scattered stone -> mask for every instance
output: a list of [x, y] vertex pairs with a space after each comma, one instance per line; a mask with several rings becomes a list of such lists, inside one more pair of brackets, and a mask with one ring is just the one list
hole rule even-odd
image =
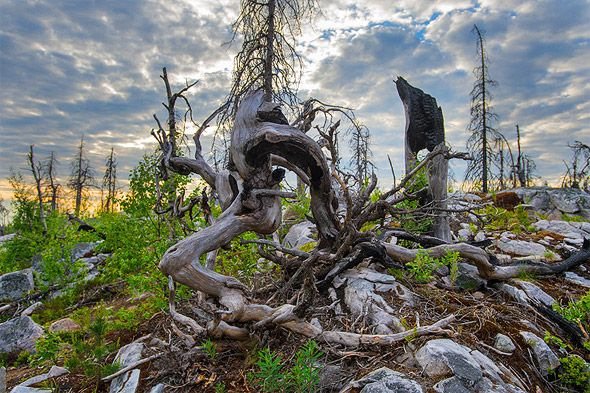
[[11, 393], [52, 393], [52, 391], [51, 390], [32, 388], [34, 387], [28, 387], [16, 385], [10, 392]]
[[475, 291], [477, 292], [473, 292], [472, 295], [474, 298], [478, 300], [482, 300], [485, 296], [485, 294], [479, 291]]
[[[140, 369], [133, 369], [113, 379], [110, 386], [110, 393], [134, 393], [138, 390], [140, 375]], [[127, 366], [141, 359], [141, 355], [144, 347], [143, 343], [131, 343], [120, 348], [112, 364], [118, 364], [122, 367]]]
[[34, 303], [21, 312], [21, 316], [29, 316], [35, 312], [38, 309], [44, 306], [42, 302], [36, 302]]
[[17, 354], [23, 351], [27, 351], [31, 353], [35, 353], [35, 344], [38, 338], [42, 336], [44, 332], [42, 327], [36, 323], [28, 316], [19, 316], [0, 324], [0, 353], [13, 354]]
[[455, 285], [459, 288], [466, 290], [479, 290], [486, 287], [487, 281], [479, 276], [477, 268], [475, 266], [465, 263], [458, 263], [458, 273]]
[[339, 391], [343, 386], [343, 379], [342, 370], [341, 366], [337, 365], [323, 365], [321, 368], [319, 378], [319, 391]]
[[538, 230], [544, 230], [555, 233], [566, 238], [573, 239], [579, 238], [581, 239], [586, 238], [590, 238], [590, 228], [586, 225], [580, 225], [584, 223], [569, 222], [557, 220], [540, 220], [532, 225]]
[[353, 391], [353, 389], [361, 389], [359, 393], [422, 393], [423, 390], [420, 384], [401, 373], [397, 372], [385, 367], [383, 367], [368, 374], [359, 380], [349, 383], [340, 393], [347, 393]]
[[469, 239], [469, 238], [472, 234], [471, 230], [467, 228], [461, 228], [457, 233], [458, 237], [464, 239]]
[[495, 286], [500, 292], [504, 293], [513, 299], [519, 304], [528, 305], [529, 303], [529, 299], [527, 295], [524, 291], [513, 286], [505, 283], [500, 283]]
[[416, 352], [416, 360], [423, 370], [426, 375], [431, 378], [437, 378], [455, 375], [462, 379], [472, 381], [476, 381], [482, 378], [482, 373], [476, 361], [471, 355], [468, 349], [460, 345], [449, 339], [436, 339], [429, 341], [421, 348]]
[[499, 249], [503, 252], [509, 254], [520, 256], [526, 256], [535, 255], [542, 256], [545, 254], [546, 250], [544, 246], [540, 244], [532, 242], [518, 240], [514, 240], [502, 237], [496, 244]]
[[69, 332], [73, 332], [77, 331], [81, 329], [80, 325], [70, 318], [63, 318], [52, 323], [49, 328], [49, 331], [54, 333]]
[[34, 289], [34, 284], [32, 270], [31, 268], [26, 269], [9, 273], [0, 276], [0, 302], [8, 302], [17, 300], [26, 295], [30, 291]]
[[152, 389], [148, 392], [151, 393], [163, 393], [164, 391], [165, 385], [162, 383], [160, 383], [151, 388]]
[[487, 237], [483, 231], [479, 231], [474, 237], [474, 241], [479, 242], [486, 240]]
[[590, 288], [590, 280], [587, 279], [573, 272], [565, 272], [565, 279], [568, 281], [587, 288]]
[[299, 223], [292, 226], [291, 227], [283, 240], [283, 246], [290, 248], [298, 248], [304, 245], [316, 241], [311, 237], [314, 229], [315, 229], [315, 225], [308, 221], [304, 221]]
[[533, 300], [537, 302], [545, 305], [551, 307], [555, 303], [555, 299], [549, 295], [536, 285], [532, 283], [526, 281], [520, 280], [514, 280], [525, 292], [528, 297]]
[[0, 245], [13, 239], [16, 235], [15, 233], [11, 233], [13, 234], [9, 234], [1, 236], [0, 237]]
[[542, 374], [546, 376], [553, 370], [560, 366], [559, 360], [550, 348], [544, 341], [544, 340], [537, 336], [533, 333], [525, 331], [519, 332], [526, 342], [532, 349]]
[[89, 257], [93, 255], [94, 249], [102, 242], [96, 242], [92, 243], [80, 243], [75, 245], [72, 250], [71, 255], [71, 261], [74, 262], [81, 258]]
[[494, 343], [494, 347], [499, 350], [506, 353], [511, 353], [515, 351], [516, 347], [512, 340], [507, 336], [503, 334], [499, 333], [495, 336]]
[[52, 378], [56, 378], [69, 373], [68, 369], [53, 365], [47, 373], [41, 374], [34, 377], [28, 379], [20, 384], [18, 385], [25, 387], [32, 386]]
[[2, 393], [6, 392], [6, 368], [4, 367], [0, 367], [0, 393]]

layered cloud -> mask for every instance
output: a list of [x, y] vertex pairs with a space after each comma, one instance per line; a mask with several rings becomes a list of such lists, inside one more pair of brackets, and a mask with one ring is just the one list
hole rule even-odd
[[[500, 120], [497, 125], [510, 139], [518, 122], [524, 134], [523, 148], [537, 163], [539, 175], [555, 184], [569, 154], [566, 142], [590, 139], [588, 128], [590, 69], [590, 7], [586, 1], [439, 1], [363, 1], [341, 0], [322, 3], [322, 13], [303, 33], [298, 45], [307, 63], [301, 90], [303, 96], [309, 95], [352, 107], [372, 131], [374, 159], [385, 182], [389, 174], [387, 153], [398, 167], [402, 162], [404, 114], [392, 80], [399, 75], [436, 97], [444, 112], [448, 139], [457, 149], [464, 148], [469, 117], [469, 92], [473, 83], [472, 69], [476, 63], [475, 40], [471, 30], [474, 23], [486, 31], [491, 76], [498, 81], [493, 103]], [[60, 160], [63, 177], [80, 138], [84, 134], [93, 164], [99, 169], [112, 145], [118, 154], [122, 179], [152, 144], [148, 131], [153, 127], [151, 113], [161, 113], [163, 88], [159, 75], [166, 65], [176, 85], [199, 79], [199, 84], [190, 97], [198, 119], [207, 115], [227, 93], [236, 46], [223, 45], [232, 38], [230, 27], [240, 7], [238, 1], [85, 1], [22, 1], [0, 4], [0, 179], [6, 179], [10, 167], [21, 168], [29, 144], [35, 144], [41, 157], [54, 150]], [[456, 178], [462, 178], [462, 165], [455, 166]]]

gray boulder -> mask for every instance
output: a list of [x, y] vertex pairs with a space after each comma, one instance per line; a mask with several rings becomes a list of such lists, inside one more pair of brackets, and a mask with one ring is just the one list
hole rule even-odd
[[11, 393], [52, 393], [52, 391], [50, 390], [45, 389], [41, 389], [30, 387], [22, 386], [18, 385], [13, 388], [10, 392]]
[[71, 258], [72, 262], [73, 262], [81, 258], [89, 257], [93, 255], [95, 248], [102, 242], [95, 242], [91, 243], [80, 243], [75, 245], [71, 252]]
[[342, 392], [349, 392], [353, 389], [361, 389], [359, 393], [422, 393], [423, 390], [420, 384], [401, 373], [397, 372], [385, 367], [383, 367], [368, 374], [359, 380], [349, 384]]
[[314, 229], [315, 229], [315, 225], [308, 221], [304, 221], [299, 223], [292, 226], [291, 227], [283, 240], [283, 246], [290, 248], [298, 248], [308, 243], [316, 241], [311, 237]]
[[513, 286], [505, 283], [498, 283], [495, 287], [501, 292], [507, 295], [520, 304], [527, 305], [530, 303], [530, 299], [524, 291]]
[[503, 237], [496, 242], [496, 246], [504, 253], [520, 256], [528, 256], [535, 255], [542, 256], [545, 254], [546, 250], [544, 246], [540, 244], [532, 242], [518, 240], [514, 240]]
[[11, 233], [13, 234], [9, 234], [1, 236], [0, 237], [0, 245], [13, 239], [16, 235], [15, 233]]
[[529, 298], [538, 303], [543, 304], [550, 307], [555, 303], [555, 299], [545, 292], [540, 288], [536, 285], [527, 281], [519, 280], [514, 280], [524, 291]]
[[479, 276], [478, 270], [475, 266], [465, 263], [458, 263], [458, 273], [455, 285], [459, 288], [466, 290], [478, 290], [486, 287], [487, 281]]
[[532, 348], [540, 370], [543, 375], [546, 376], [553, 370], [560, 366], [560, 361], [543, 339], [530, 332], [524, 331], [519, 332], [527, 344]]
[[511, 353], [515, 351], [516, 347], [512, 340], [507, 336], [503, 334], [499, 333], [495, 336], [494, 343], [494, 347], [499, 350], [506, 353]]
[[449, 339], [436, 339], [429, 341], [421, 348], [417, 351], [415, 356], [416, 360], [423, 370], [426, 375], [431, 378], [437, 378], [455, 375], [463, 380], [470, 381], [472, 386], [484, 376], [477, 362], [471, 355], [468, 349], [460, 345]]
[[556, 233], [569, 239], [579, 239], [590, 238], [590, 225], [585, 225], [589, 223], [573, 222], [569, 222], [558, 220], [540, 220], [533, 224], [533, 227], [538, 230], [544, 230]]
[[32, 320], [29, 316], [20, 316], [0, 324], [0, 353], [13, 354], [17, 354], [23, 351], [27, 351], [31, 353], [35, 353], [35, 343], [44, 333], [43, 328]]
[[8, 302], [17, 300], [26, 295], [30, 291], [34, 289], [34, 283], [32, 270], [30, 268], [9, 273], [0, 276], [0, 301], [4, 301]]
[[6, 368], [4, 367], [0, 367], [0, 393], [4, 393], [6, 390]]
[[573, 272], [565, 272], [565, 279], [568, 281], [587, 288], [590, 288], [590, 280], [587, 279]]
[[165, 385], [161, 383], [157, 384], [158, 385], [153, 386], [149, 392], [150, 393], [163, 393], [164, 391]]
[[[438, 392], [448, 393], [463, 392], [503, 392], [520, 393], [520, 383], [515, 375], [500, 363], [497, 364], [481, 352], [460, 345], [449, 339], [436, 339], [428, 342], [416, 352], [415, 359], [428, 377], [439, 379], [443, 377], [448, 377], [433, 387]], [[505, 382], [507, 380], [516, 385]]]
[[41, 374], [28, 379], [17, 386], [28, 387], [45, 381], [49, 379], [55, 378], [69, 373], [69, 371], [65, 368], [53, 365], [47, 373]]
[[[140, 371], [139, 369], [133, 369], [113, 379], [111, 383], [109, 393], [135, 393], [139, 387]], [[131, 343], [120, 348], [112, 364], [119, 364], [122, 368], [140, 360], [144, 346], [142, 343]]]

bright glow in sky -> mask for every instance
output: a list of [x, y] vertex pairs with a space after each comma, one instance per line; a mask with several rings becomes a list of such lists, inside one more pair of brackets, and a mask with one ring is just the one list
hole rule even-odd
[[[396, 167], [402, 168], [404, 112], [391, 79], [399, 75], [436, 97], [445, 115], [447, 138], [455, 149], [464, 150], [469, 116], [469, 95], [473, 82], [472, 69], [476, 63], [475, 38], [470, 32], [474, 23], [487, 32], [490, 75], [500, 83], [494, 90], [493, 104], [499, 119], [497, 126], [511, 141], [515, 136], [514, 125], [519, 122], [523, 134], [523, 150], [536, 161], [541, 178], [555, 184], [569, 155], [566, 144], [578, 139], [590, 144], [589, 118], [590, 108], [590, 4], [586, 1], [459, 0], [443, 1], [338, 0], [322, 2], [323, 14], [304, 30], [299, 45], [307, 63], [300, 98], [311, 96], [336, 104], [351, 106], [372, 132], [374, 161], [385, 184], [390, 177], [386, 154], [390, 154]], [[238, 0], [175, 1], [151, 0], [73, 1], [25, 0], [0, 2], [0, 194], [9, 198], [6, 180], [10, 167], [23, 168], [28, 144], [35, 144], [40, 158], [54, 150], [60, 162], [60, 176], [65, 177], [80, 137], [83, 133], [98, 173], [112, 145], [118, 154], [122, 179], [152, 144], [149, 130], [154, 126], [151, 114], [162, 113], [163, 86], [158, 76], [165, 65], [176, 83], [201, 79], [191, 96], [196, 119], [204, 119], [220, 102], [227, 93], [236, 46], [223, 45], [231, 38], [230, 26], [237, 13]], [[462, 179], [464, 166], [454, 165], [455, 178]]]

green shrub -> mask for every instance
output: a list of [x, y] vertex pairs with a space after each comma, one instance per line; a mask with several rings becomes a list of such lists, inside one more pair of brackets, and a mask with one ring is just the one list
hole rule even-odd
[[255, 364], [258, 369], [256, 372], [249, 374], [249, 379], [264, 392], [293, 392], [298, 393], [309, 392], [307, 393], [316, 392], [319, 384], [321, 367], [318, 361], [323, 355], [316, 342], [312, 340], [308, 342], [296, 352], [292, 366], [288, 367], [279, 354], [274, 353], [267, 348], [262, 350], [257, 353], [257, 359]]
[[590, 372], [588, 364], [580, 357], [576, 355], [569, 355], [566, 357], [560, 358], [561, 368], [559, 374], [559, 378], [562, 383], [569, 387], [575, 388], [578, 391], [586, 393], [590, 393]]
[[427, 283], [432, 281], [434, 272], [441, 266], [448, 266], [450, 271], [451, 280], [454, 284], [458, 275], [458, 267], [459, 253], [450, 251], [440, 258], [434, 258], [429, 255], [428, 250], [419, 249], [414, 260], [406, 264], [409, 274], [419, 283]]
[[514, 233], [531, 232], [535, 231], [534, 227], [532, 227], [533, 219], [529, 216], [529, 212], [521, 205], [518, 206], [512, 211], [494, 206], [489, 205], [484, 208], [477, 211], [478, 214], [486, 216], [487, 220], [485, 227], [488, 231], [510, 231]]
[[214, 342], [209, 339], [206, 339], [201, 345], [201, 347], [209, 359], [214, 360], [217, 356], [218, 355], [217, 350], [217, 346]]

